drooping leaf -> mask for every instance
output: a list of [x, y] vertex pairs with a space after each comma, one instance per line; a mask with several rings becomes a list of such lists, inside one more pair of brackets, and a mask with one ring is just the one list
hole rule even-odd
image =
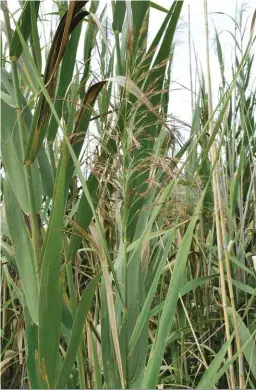
[[[51, 98], [53, 97], [56, 85], [56, 76], [59, 65], [63, 57], [66, 46], [67, 46], [69, 35], [77, 25], [88, 13], [87, 11], [79, 12], [87, 1], [77, 1], [70, 3], [68, 12], [66, 11], [59, 24], [54, 37], [49, 54], [45, 72], [44, 81], [48, 93]], [[49, 104], [43, 93], [41, 94], [36, 107], [33, 121], [31, 126], [30, 135], [25, 156], [25, 163], [32, 163], [36, 157], [47, 131], [47, 127], [46, 123], [49, 117], [50, 111]]]
[[5, 182], [4, 195], [6, 212], [8, 228], [14, 247], [15, 262], [17, 267], [24, 294], [28, 307], [30, 315], [34, 322], [38, 325], [38, 304], [39, 302], [37, 264], [28, 227], [26, 224], [25, 216], [20, 207], [11, 185], [10, 180], [6, 177]]

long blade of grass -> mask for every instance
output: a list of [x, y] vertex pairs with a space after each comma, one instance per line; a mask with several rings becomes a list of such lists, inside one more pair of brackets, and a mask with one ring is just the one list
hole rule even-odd
[[[19, 34], [20, 32], [21, 33], [25, 41], [27, 41], [31, 33], [31, 24], [32, 16], [33, 18], [37, 18], [39, 10], [40, 2], [35, 2], [31, 10], [31, 1], [26, 1], [23, 7], [22, 12], [17, 24], [18, 25], [14, 33], [11, 41], [10, 52], [10, 57], [16, 57], [16, 59], [20, 59], [19, 58], [22, 53], [23, 48], [22, 43], [21, 43]], [[33, 17], [30, 12], [34, 12], [34, 13]]]
[[44, 241], [40, 263], [40, 272], [41, 276], [40, 281], [39, 312], [39, 355], [40, 363], [43, 374], [43, 379], [46, 379], [46, 384], [51, 387], [54, 387], [56, 383], [56, 367], [58, 359], [61, 322], [62, 302], [62, 280], [61, 275], [62, 243], [65, 203], [64, 189], [65, 187], [65, 164], [67, 156], [67, 151], [65, 145], [63, 145], [62, 153], [57, 180], [55, 184], [51, 215], [47, 231], [46, 237]]
[[[255, 340], [250, 343], [246, 344], [247, 341], [251, 339], [253, 335], [251, 333], [238, 313], [236, 313], [238, 325], [238, 327], [241, 339], [242, 344], [244, 347], [243, 349], [245, 357], [247, 361], [251, 371], [256, 381], [256, 342]], [[234, 327], [234, 323], [231, 308], [228, 308], [228, 313], [230, 317], [231, 321]], [[255, 288], [254, 290], [254, 296], [255, 294]]]
[[179, 296], [180, 290], [184, 281], [184, 273], [193, 236], [194, 228], [199, 217], [204, 198], [209, 182], [208, 183], [200, 199], [183, 238], [180, 248], [177, 254], [175, 264], [162, 313], [159, 323], [156, 337], [154, 342], [152, 348], [142, 384], [142, 388], [153, 388], [156, 386], [158, 377], [168, 335], [172, 324], [177, 303]]
[[197, 387], [198, 389], [202, 389], [213, 388], [215, 385], [217, 381], [216, 379], [216, 375], [221, 365], [229, 347], [232, 341], [234, 335], [228, 340], [227, 340], [213, 360], [201, 379]]
[[57, 383], [57, 388], [65, 388], [75, 360], [81, 339], [83, 334], [83, 330], [88, 313], [91, 306], [96, 288], [99, 281], [101, 277], [101, 272], [91, 281], [85, 289], [81, 297], [81, 299], [77, 309], [76, 315], [74, 319], [74, 323], [72, 327], [70, 340], [67, 351], [60, 374]]
[[163, 266], [173, 241], [173, 237], [175, 230], [175, 226], [168, 235], [169, 236], [157, 269], [151, 286], [141, 312], [137, 321], [130, 340], [129, 347], [129, 354], [131, 354], [140, 336], [145, 324], [148, 319], [148, 315], [152, 302], [159, 280], [161, 274], [163, 270]]

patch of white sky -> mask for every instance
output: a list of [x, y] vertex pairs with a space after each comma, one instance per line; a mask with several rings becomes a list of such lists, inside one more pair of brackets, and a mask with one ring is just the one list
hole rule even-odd
[[[179, 25], [175, 38], [175, 49], [171, 74], [171, 79], [169, 113], [185, 122], [191, 123], [191, 102], [189, 60], [188, 29], [188, 6], [190, 6], [190, 18], [192, 49], [192, 64], [193, 84], [194, 92], [198, 90], [198, 78], [196, 81], [197, 65], [199, 64], [205, 74], [206, 63], [205, 34], [203, 0], [184, 0], [183, 7], [181, 13]], [[243, 25], [247, 24], [244, 42], [247, 42], [249, 34], [251, 22], [256, 3], [256, 0], [208, 0], [209, 23], [210, 39], [210, 63], [212, 80], [213, 98], [214, 105], [216, 105], [219, 99], [219, 86], [221, 81], [220, 68], [217, 55], [215, 33], [215, 26], [218, 31], [222, 49], [225, 66], [225, 71], [227, 79], [231, 79], [232, 75], [232, 65], [235, 61], [234, 54], [234, 39], [230, 33], [234, 33], [235, 25], [231, 18], [235, 18], [236, 14], [243, 9], [246, 11], [243, 15], [244, 20]], [[45, 41], [49, 43], [51, 39], [51, 33], [57, 26], [52, 24], [55, 17], [55, 24], [58, 17], [49, 15], [56, 10], [56, 4], [51, 0], [43, 0], [41, 7], [41, 16], [44, 21], [44, 28], [39, 24], [39, 30], [43, 35]], [[165, 17], [165, 13], [152, 8], [150, 12], [149, 33], [150, 39], [152, 39], [160, 27]], [[104, 7], [106, 7], [106, 15], [112, 13], [112, 6], [110, 0], [100, 0], [100, 4], [96, 13], [99, 18]], [[83, 37], [80, 41], [78, 49], [78, 60], [82, 60], [78, 64], [78, 68], [82, 72], [83, 46]], [[19, 4], [17, 0], [8, 0], [10, 11], [13, 12], [19, 8]], [[166, 8], [170, 7], [173, 1], [169, 0], [155, 0], [156, 3]], [[95, 73], [100, 72], [99, 59], [93, 63], [93, 69]], [[115, 42], [111, 38], [109, 44], [112, 50]], [[252, 79], [255, 80], [255, 69], [252, 72]], [[84, 22], [82, 33], [82, 37], [84, 36], [85, 26]], [[101, 37], [98, 33], [98, 42]], [[15, 18], [20, 14], [17, 12]], [[197, 63], [195, 59], [197, 56]]]

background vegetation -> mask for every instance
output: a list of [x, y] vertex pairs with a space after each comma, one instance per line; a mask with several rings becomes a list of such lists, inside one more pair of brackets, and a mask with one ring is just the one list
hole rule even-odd
[[[45, 42], [45, 22], [38, 1], [21, 1], [22, 11], [19, 18], [10, 12], [5, 1], [1, 2], [4, 19], [2, 23], [1, 94], [2, 113], [1, 262], [2, 299], [1, 338], [2, 342], [1, 367], [3, 388], [168, 388], [256, 388], [256, 318], [255, 314], [256, 242], [256, 186], [255, 79], [254, 67], [255, 16], [248, 22], [243, 11], [237, 14], [232, 32], [234, 56], [231, 81], [224, 63], [220, 33], [214, 32], [221, 76], [218, 105], [214, 108], [212, 101], [207, 3], [204, 2], [207, 69], [204, 75], [190, 40], [190, 57], [197, 61], [196, 84], [191, 70], [191, 108], [194, 116], [190, 125], [171, 117], [170, 91], [173, 59], [175, 55], [175, 37], [183, 1], [174, 1], [167, 10], [149, 1], [112, 1], [112, 15], [105, 11], [98, 13], [99, 1], [56, 1], [56, 13], [46, 16], [57, 20], [49, 42]], [[150, 39], [149, 13], [156, 6], [166, 15], [158, 32]], [[183, 128], [189, 129], [189, 136], [184, 141]], [[245, 30], [249, 28], [249, 39], [245, 41]], [[78, 47], [83, 46], [83, 60]]]

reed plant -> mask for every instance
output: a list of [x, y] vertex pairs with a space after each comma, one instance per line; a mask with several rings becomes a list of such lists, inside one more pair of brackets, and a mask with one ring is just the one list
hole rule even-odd
[[[3, 16], [1, 38], [1, 132], [2, 163], [1, 168], [1, 284], [2, 288], [1, 343], [1, 379], [4, 388], [235, 388], [256, 388], [256, 327], [255, 304], [256, 208], [255, 57], [255, 12], [249, 22], [243, 9], [232, 20], [233, 60], [232, 71], [226, 68], [220, 33], [215, 29], [214, 41], [222, 80], [219, 86], [212, 82], [207, 1], [201, 1], [205, 17], [206, 71], [205, 75], [193, 47], [189, 21], [188, 31], [189, 48], [186, 54], [190, 78], [192, 121], [188, 124], [172, 112], [172, 68], [183, 1], [174, 1], [168, 10], [151, 1], [114, 1], [102, 10], [100, 1], [54, 1], [54, 12], [44, 16], [43, 1], [21, 1], [19, 18], [9, 10], [9, 3], [3, 0], [1, 4]], [[165, 15], [159, 29], [152, 38], [150, 14], [154, 8]], [[214, 108], [212, 88], [218, 88], [219, 100]], [[46, 17], [53, 21], [49, 34]], [[196, 64], [196, 83], [194, 79], [192, 63]], [[183, 136], [185, 127], [190, 130], [187, 138]]]

